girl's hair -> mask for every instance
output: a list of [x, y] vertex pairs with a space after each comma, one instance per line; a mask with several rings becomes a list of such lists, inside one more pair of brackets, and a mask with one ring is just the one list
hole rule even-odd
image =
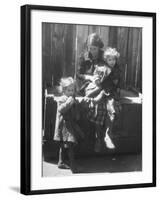
[[90, 45], [96, 46], [100, 48], [103, 48], [104, 45], [102, 40], [98, 34], [97, 33], [93, 33], [89, 35], [87, 39], [86, 44], [87, 46]]
[[118, 59], [120, 57], [120, 53], [114, 48], [108, 47], [104, 52], [104, 61], [107, 57], [112, 56], [113, 56]]
[[60, 83], [61, 90], [64, 91], [65, 89], [66, 88], [71, 85], [75, 83], [73, 78], [71, 77], [63, 77], [65, 78], [61, 78]]

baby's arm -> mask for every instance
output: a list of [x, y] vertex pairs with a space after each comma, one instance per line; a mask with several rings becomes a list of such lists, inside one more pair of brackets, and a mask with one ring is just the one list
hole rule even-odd
[[86, 96], [87, 97], [93, 97], [97, 95], [98, 95], [101, 90], [101, 88], [102, 87], [98, 86], [96, 88], [90, 91], [89, 90]]

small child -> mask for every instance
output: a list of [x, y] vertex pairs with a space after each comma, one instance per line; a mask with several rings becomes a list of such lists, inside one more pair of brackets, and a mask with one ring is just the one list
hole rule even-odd
[[[84, 135], [77, 123], [78, 117], [78, 104], [76, 104], [76, 101], [74, 97], [75, 88], [75, 84], [73, 79], [72, 77], [68, 77], [66, 78], [62, 78], [60, 84], [63, 94], [59, 99], [57, 103], [58, 104], [57, 109], [56, 121], [55, 128], [54, 140], [59, 142], [60, 144], [58, 167], [58, 168], [63, 169], [71, 169], [73, 173], [76, 173], [77, 171], [75, 164], [74, 153], [74, 146], [79, 143], [77, 142], [81, 139], [84, 138]], [[69, 162], [68, 166], [65, 160], [65, 154], [68, 153]]]
[[[98, 82], [96, 84], [94, 81], [89, 84], [85, 89], [87, 98], [88, 97], [92, 97], [93, 98], [88, 115], [89, 120], [96, 124], [96, 140], [95, 151], [100, 151], [101, 146], [101, 142], [102, 132], [104, 124], [105, 124], [105, 136], [104, 140], [107, 148], [114, 149], [115, 147], [112, 141], [109, 136], [112, 130], [112, 126], [116, 111], [115, 106], [114, 95], [116, 92], [120, 76], [120, 71], [118, 67], [117, 66], [117, 59], [118, 59], [120, 55], [116, 50], [116, 49], [108, 47], [104, 53], [104, 60], [106, 65], [102, 67], [105, 69], [100, 71], [103, 71], [103, 76], [99, 76]], [[96, 70], [100, 70], [102, 68], [98, 66], [95, 70], [93, 77], [97, 74]]]
[[111, 72], [105, 79], [104, 78], [101, 84], [102, 89], [106, 90], [105, 91], [110, 93], [112, 97], [113, 95], [114, 97], [114, 92], [116, 92], [120, 79], [120, 70], [118, 66], [117, 61], [120, 56], [119, 52], [114, 48], [108, 47], [104, 53], [104, 60], [107, 66], [110, 68]]
[[110, 134], [111, 136], [113, 123], [115, 116], [120, 110], [121, 109], [119, 104], [116, 100], [115, 102], [115, 98], [117, 98], [117, 91], [119, 86], [120, 78], [120, 70], [117, 64], [117, 61], [120, 56], [119, 52], [114, 48], [108, 47], [104, 53], [104, 60], [106, 64], [111, 70], [111, 71], [110, 75], [103, 80], [101, 84], [102, 87], [105, 91], [106, 92], [110, 94], [108, 98], [107, 99], [107, 116], [105, 122], [105, 130], [106, 128], [105, 137], [104, 139], [107, 147], [108, 145], [114, 148], [114, 145], [111, 140], [109, 136]]

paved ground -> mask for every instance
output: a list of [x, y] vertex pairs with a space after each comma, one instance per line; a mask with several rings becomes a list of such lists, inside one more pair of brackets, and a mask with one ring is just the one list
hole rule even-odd
[[[117, 155], [115, 156], [109, 155], [97, 157], [95, 157], [76, 159], [78, 167], [79, 167], [80, 173], [84, 174], [89, 173], [109, 173], [122, 172], [141, 171], [142, 169], [142, 156], [139, 154], [133, 154], [129, 155]], [[69, 170], [58, 169], [57, 164], [57, 160], [49, 159], [45, 160], [43, 163], [43, 176], [45, 177], [58, 176], [65, 176], [72, 175], [72, 172]]]

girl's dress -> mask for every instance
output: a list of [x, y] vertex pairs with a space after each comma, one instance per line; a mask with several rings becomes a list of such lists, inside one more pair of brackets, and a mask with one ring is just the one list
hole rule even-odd
[[67, 102], [68, 97], [66, 96], [61, 96], [57, 102], [57, 111], [55, 127], [54, 140], [59, 142], [63, 142], [66, 146], [64, 147], [67, 147], [67, 144], [70, 143], [77, 144], [79, 140], [83, 139], [84, 138], [84, 134], [81, 130], [77, 123], [77, 121], [79, 118], [79, 107], [77, 103], [76, 102], [72, 105], [69, 105], [71, 104]]

